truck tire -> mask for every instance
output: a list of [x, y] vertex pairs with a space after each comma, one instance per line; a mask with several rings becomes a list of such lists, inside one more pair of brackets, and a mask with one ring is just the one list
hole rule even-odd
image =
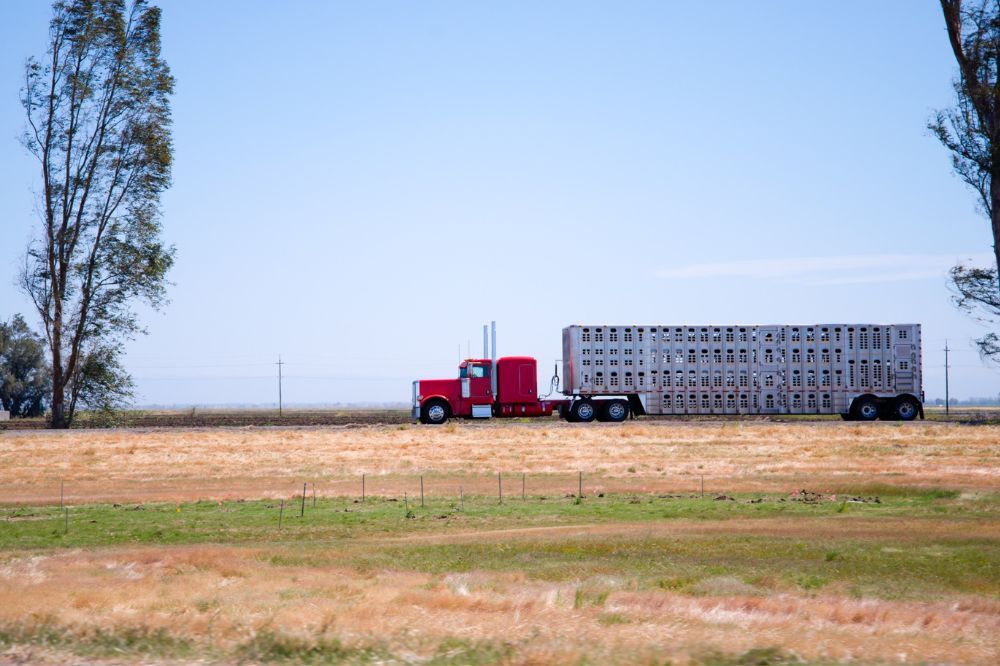
[[430, 400], [422, 406], [420, 419], [421, 423], [431, 425], [440, 425], [445, 423], [451, 415], [449, 406], [444, 400]]
[[894, 415], [896, 419], [903, 421], [912, 421], [917, 418], [920, 410], [918, 402], [913, 398], [909, 396], [899, 396], [894, 402]]
[[570, 410], [570, 419], [574, 422], [579, 422], [588, 423], [594, 420], [597, 414], [597, 409], [592, 401], [584, 399], [580, 400], [574, 402]]
[[861, 396], [853, 401], [851, 409], [852, 420], [863, 421], [874, 421], [878, 419], [880, 410], [879, 407], [879, 401], [875, 398], [871, 396]]
[[628, 418], [629, 412], [629, 406], [627, 402], [623, 400], [611, 400], [604, 406], [603, 415], [605, 421], [618, 423], [623, 422]]

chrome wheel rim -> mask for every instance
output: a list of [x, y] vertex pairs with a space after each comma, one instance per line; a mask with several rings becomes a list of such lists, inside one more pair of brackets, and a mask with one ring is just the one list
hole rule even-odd
[[902, 401], [898, 406], [898, 413], [901, 418], [906, 419], [912, 418], [916, 412], [916, 408], [911, 402], [907, 401]]
[[866, 402], [860, 408], [859, 412], [862, 417], [866, 419], [874, 419], [877, 415], [877, 407], [872, 403]]
[[428, 418], [433, 421], [439, 421], [444, 419], [445, 415], [445, 411], [443, 407], [439, 405], [434, 405], [428, 409]]
[[615, 403], [610, 405], [608, 409], [608, 413], [610, 417], [617, 420], [624, 418], [625, 414], [625, 409], [623, 405], [619, 403]]
[[592, 418], [594, 414], [594, 409], [592, 405], [585, 403], [578, 406], [577, 410], [577, 414], [579, 418], [586, 420]]

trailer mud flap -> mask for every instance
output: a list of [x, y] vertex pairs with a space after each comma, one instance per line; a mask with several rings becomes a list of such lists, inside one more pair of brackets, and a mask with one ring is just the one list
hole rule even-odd
[[631, 416], [642, 416], [647, 414], [644, 397], [637, 394], [628, 394], [628, 400]]

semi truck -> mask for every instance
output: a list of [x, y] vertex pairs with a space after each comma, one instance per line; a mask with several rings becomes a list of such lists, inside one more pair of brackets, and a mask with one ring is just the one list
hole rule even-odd
[[484, 357], [462, 360], [456, 378], [412, 382], [412, 417], [426, 424], [443, 424], [450, 418], [486, 418], [559, 416], [571, 422], [621, 422], [631, 417], [650, 415], [737, 415], [829, 414], [856, 421], [893, 420], [910, 421], [923, 416], [920, 324], [692, 325], [569, 325], [562, 330], [562, 381], [556, 368], [548, 395], [538, 395], [536, 358], [525, 356], [496, 357], [496, 333], [493, 323], [492, 353], [487, 355], [487, 331], [484, 325]]

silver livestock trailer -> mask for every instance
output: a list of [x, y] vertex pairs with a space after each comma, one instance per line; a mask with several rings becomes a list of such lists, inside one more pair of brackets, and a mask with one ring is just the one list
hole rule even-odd
[[848, 420], [912, 420], [923, 415], [920, 324], [807, 324], [803, 325], [703, 325], [699, 326], [573, 325], [563, 329], [563, 393], [572, 398], [566, 416], [571, 420], [601, 419], [607, 399], [619, 406], [626, 398], [632, 414], [671, 415], [808, 414], [838, 414]]

